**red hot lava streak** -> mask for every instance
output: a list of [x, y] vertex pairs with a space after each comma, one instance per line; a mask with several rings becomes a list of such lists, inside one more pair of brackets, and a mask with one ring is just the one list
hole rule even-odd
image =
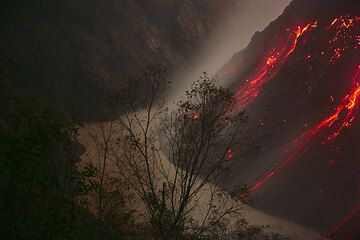
[[[360, 85], [360, 65], [359, 65], [352, 80], [352, 87], [350, 91], [343, 99], [333, 114], [322, 121], [306, 132], [293, 143], [295, 144], [289, 155], [282, 161], [278, 163], [269, 171], [262, 176], [259, 180], [254, 183], [250, 189], [250, 194], [254, 193], [273, 177], [278, 174], [281, 170], [290, 165], [310, 148], [321, 140], [325, 131], [332, 131], [332, 133], [325, 138], [328, 140], [333, 140], [340, 134], [345, 127], [349, 127], [354, 119], [355, 112], [359, 105]], [[326, 29], [333, 37], [328, 41], [330, 50], [334, 48], [335, 55], [330, 56], [330, 62], [339, 59], [344, 51], [352, 47], [352, 46], [356, 49], [358, 45], [357, 40], [358, 35], [351, 30], [353, 26], [360, 21], [360, 17], [340, 16], [332, 21], [332, 22]], [[304, 30], [298, 31], [296, 36], [299, 36], [310, 27], [315, 25], [307, 25]], [[340, 44], [344, 44], [346, 46], [340, 46]]]
[[306, 31], [317, 26], [317, 22], [303, 26], [299, 26], [294, 30], [290, 33], [282, 49], [273, 48], [269, 55], [265, 57], [261, 66], [256, 71], [255, 75], [249, 79], [247, 79], [245, 85], [236, 91], [235, 95], [239, 109], [243, 109], [257, 97], [261, 89], [265, 83], [273, 78], [279, 71], [284, 63], [293, 52], [297, 46], [298, 40]]
[[328, 239], [329, 239], [334, 236], [334, 234], [340, 230], [341, 230], [343, 226], [347, 225], [350, 221], [360, 210], [360, 204], [354, 208], [341, 222], [336, 225], [330, 230], [325, 234], [325, 238]]
[[360, 64], [357, 68], [356, 73], [352, 80], [352, 88], [348, 94], [344, 97], [339, 106], [335, 108], [335, 112], [321, 122], [316, 125], [295, 141], [295, 146], [290, 154], [282, 161], [276, 164], [271, 170], [266, 173], [257, 181], [252, 185], [249, 191], [251, 195], [258, 190], [274, 176], [278, 174], [282, 170], [290, 165], [315, 144], [323, 137], [322, 133], [326, 131], [332, 131], [330, 135], [326, 136], [327, 140], [332, 140], [336, 138], [342, 131], [346, 127], [350, 127], [354, 118], [355, 112], [359, 105], [360, 93]]

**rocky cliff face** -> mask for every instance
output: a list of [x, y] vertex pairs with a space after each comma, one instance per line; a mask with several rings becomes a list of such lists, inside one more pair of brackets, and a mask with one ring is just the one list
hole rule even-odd
[[12, 62], [9, 66], [8, 73], [13, 84], [18, 89], [35, 94], [56, 103], [68, 112], [79, 112], [91, 119], [90, 112], [95, 112], [98, 118], [101, 107], [101, 98], [113, 91], [122, 91], [126, 89], [128, 83], [135, 80], [139, 75], [144, 67], [150, 64], [160, 64], [172, 68], [186, 65], [193, 51], [205, 43], [212, 31], [223, 21], [225, 16], [231, 15], [238, 6], [238, 1], [232, 0], [219, 1], [215, 0], [104, 0], [67, 0], [63, 1], [49, 0], [40, 0], [32, 1], [18, 0], [16, 1], [2, 1], [0, 13], [0, 56]]
[[251, 137], [262, 146], [257, 158], [239, 162], [233, 173], [239, 180], [244, 178], [251, 187], [250, 193], [259, 197], [258, 208], [275, 215], [304, 225], [333, 237], [339, 234], [339, 239], [359, 239], [360, 187], [360, 137], [359, 107], [360, 95], [360, 2], [355, 0], [338, 1], [334, 0], [294, 0], [278, 19], [269, 25], [262, 33], [256, 33], [248, 47], [234, 56], [218, 73], [232, 83], [238, 100], [238, 109], [247, 111], [255, 125], [256, 133]]

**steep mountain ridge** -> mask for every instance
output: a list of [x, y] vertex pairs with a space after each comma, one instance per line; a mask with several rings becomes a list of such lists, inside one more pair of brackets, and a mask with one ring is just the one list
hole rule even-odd
[[[67, 0], [63, 1], [49, 0], [39, 0], [33, 1], [18, 0], [14, 1], [2, 1], [0, 13], [0, 56], [11, 62], [8, 69], [9, 77], [16, 88], [29, 93], [34, 94], [59, 105], [66, 112], [80, 112], [86, 119], [101, 118], [102, 98], [115, 91], [126, 91], [129, 82], [134, 81], [139, 77], [144, 67], [150, 64], [158, 64], [167, 66], [171, 68], [179, 68], [186, 66], [189, 62], [195, 49], [205, 44], [214, 30], [223, 22], [225, 18], [236, 12], [240, 2], [233, 0], [218, 1], [214, 0], [156, 0], [152, 1], [136, 0], [124, 0], [120, 1], [112, 0], [101, 1], [97, 0]], [[90, 115], [95, 112], [95, 116]]]
[[[256, 159], [244, 160], [236, 163], [232, 174], [240, 180], [245, 178], [252, 194], [259, 198], [258, 208], [269, 213], [309, 227], [332, 236], [342, 234], [339, 239], [358, 239], [360, 227], [356, 218], [360, 201], [360, 161], [360, 124], [359, 120], [360, 66], [360, 2], [352, 0], [340, 1], [330, 0], [296, 0], [291, 3], [280, 17], [260, 33], [256, 33], [248, 47], [234, 56], [217, 74], [231, 82], [239, 103], [238, 108], [248, 112], [257, 132], [252, 136], [255, 141], [261, 144], [261, 149]], [[350, 229], [348, 222], [355, 226]], [[348, 218], [352, 220], [343, 221]]]

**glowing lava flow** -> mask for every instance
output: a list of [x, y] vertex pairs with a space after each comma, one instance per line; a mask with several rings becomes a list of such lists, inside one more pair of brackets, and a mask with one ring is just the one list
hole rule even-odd
[[251, 78], [246, 80], [246, 84], [236, 91], [235, 95], [239, 109], [242, 109], [251, 102], [258, 96], [259, 92], [264, 84], [275, 76], [279, 71], [284, 63], [293, 52], [296, 48], [299, 39], [308, 29], [317, 27], [317, 22], [312, 24], [308, 24], [305, 26], [298, 26], [294, 31], [290, 33], [287, 40], [282, 49], [278, 50], [275, 48], [270, 52], [269, 56], [265, 58], [262, 64], [263, 66], [259, 68], [256, 72], [255, 76]]
[[[269, 171], [262, 176], [259, 180], [254, 183], [250, 189], [250, 194], [254, 193], [273, 177], [278, 174], [281, 170], [290, 165], [311, 147], [322, 139], [324, 131], [331, 129], [333, 132], [325, 138], [328, 140], [333, 140], [340, 134], [345, 127], [349, 127], [354, 118], [354, 113], [359, 104], [360, 86], [360, 81], [359, 77], [360, 73], [360, 66], [359, 66], [352, 80], [352, 88], [349, 94], [345, 96], [333, 114], [315, 126], [300, 137], [294, 142], [295, 145], [289, 155], [282, 161], [277, 164]], [[333, 36], [328, 42], [328, 49], [335, 53], [329, 57], [331, 63], [340, 58], [345, 50], [352, 48], [356, 49], [359, 45], [357, 41], [358, 35], [353, 30], [354, 25], [360, 21], [360, 17], [340, 16], [332, 21], [332, 23], [325, 29]], [[299, 36], [312, 25], [308, 25], [303, 31], [297, 31], [301, 33], [296, 35]]]
[[352, 218], [356, 215], [356, 213], [360, 211], [360, 205], [359, 205], [353, 209], [341, 222], [336, 225], [330, 230], [326, 233], [324, 237], [327, 239], [329, 239], [344, 226], [349, 223]]
[[297, 140], [295, 142], [296, 145], [290, 154], [285, 159], [274, 166], [270, 171], [266, 173], [257, 181], [253, 184], [249, 190], [250, 195], [254, 193], [273, 177], [273, 176], [278, 174], [281, 170], [290, 165], [298, 158], [303, 154], [312, 146], [318, 142], [322, 137], [321, 133], [329, 129], [333, 131], [331, 134], [326, 137], [328, 140], [332, 140], [336, 138], [341, 132], [345, 127], [349, 127], [354, 119], [355, 111], [359, 107], [360, 91], [360, 64], [357, 69], [356, 73], [352, 80], [352, 84], [353, 86], [349, 94], [345, 96], [339, 106], [335, 110], [333, 114], [318, 124], [303, 135]]
[[[304, 26], [299, 26], [290, 33], [287, 39], [281, 48], [274, 47], [268, 56], [264, 58], [260, 66], [256, 71], [254, 76], [246, 80], [246, 83], [236, 91], [235, 95], [239, 109], [243, 109], [257, 97], [263, 85], [277, 75], [283, 65], [296, 48], [300, 37], [309, 30], [317, 27], [317, 22], [311, 23]], [[331, 51], [330, 62], [331, 64], [340, 58], [346, 50], [350, 49], [352, 45], [347, 42], [352, 41], [355, 39], [356, 44], [353, 49], [357, 49], [360, 45], [360, 36], [356, 35], [351, 32], [354, 25], [360, 21], [360, 17], [341, 16], [334, 19], [330, 25], [324, 28], [334, 36], [328, 41], [328, 49], [324, 50], [322, 54], [329, 50]]]

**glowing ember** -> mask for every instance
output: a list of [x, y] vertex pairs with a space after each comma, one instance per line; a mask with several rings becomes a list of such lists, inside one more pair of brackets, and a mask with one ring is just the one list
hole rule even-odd
[[330, 167], [334, 166], [335, 162], [335, 160], [330, 160], [328, 163], [329, 168]]
[[232, 160], [235, 154], [235, 152], [233, 150], [229, 149], [226, 154], [226, 159], [228, 160]]
[[273, 78], [279, 72], [281, 68], [284, 63], [293, 52], [297, 46], [298, 40], [308, 29], [317, 27], [317, 23], [313, 23], [305, 26], [298, 26], [295, 30], [290, 33], [286, 42], [280, 50], [276, 48], [272, 49], [269, 55], [264, 60], [261, 67], [257, 68], [255, 75], [251, 78], [246, 80], [247, 83], [239, 89], [237, 91], [235, 94], [237, 101], [239, 109], [243, 109], [245, 107], [257, 97], [261, 89], [265, 83]]
[[199, 113], [195, 113], [192, 115], [192, 119], [197, 120], [201, 119], [200, 118], [200, 114]]
[[328, 30], [338, 21], [338, 18], [336, 18], [336, 20], [335, 18], [329, 27], [327, 27], [327, 31]]

